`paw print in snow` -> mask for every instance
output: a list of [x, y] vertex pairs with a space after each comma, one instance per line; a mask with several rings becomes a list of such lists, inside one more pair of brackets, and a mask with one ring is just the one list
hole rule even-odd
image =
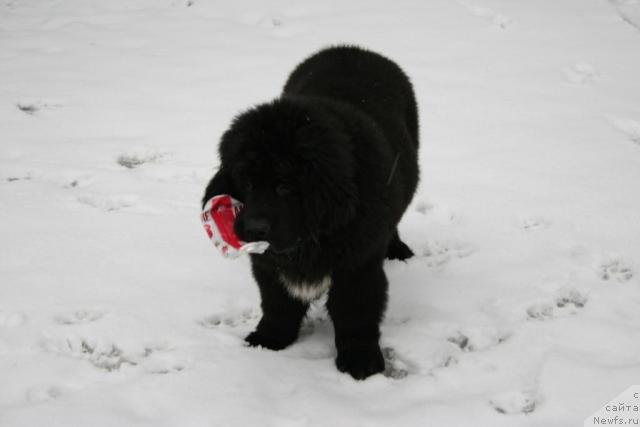
[[174, 372], [180, 372], [184, 370], [188, 367], [189, 363], [187, 359], [175, 353], [175, 350], [167, 345], [146, 346], [140, 362], [140, 363], [146, 371], [153, 374], [164, 375]]
[[452, 337], [450, 337], [446, 340], [454, 344], [462, 350], [466, 350], [469, 343], [469, 338], [466, 336], [460, 333], [458, 333], [458, 334]]
[[489, 8], [475, 5], [460, 1], [472, 14], [489, 22], [493, 27], [501, 30], [505, 30], [513, 23], [512, 19], [506, 16], [496, 12]]
[[14, 328], [22, 326], [26, 323], [28, 318], [26, 314], [19, 312], [10, 313], [6, 313], [0, 312], [0, 327], [10, 328]]
[[421, 201], [416, 204], [415, 209], [418, 213], [425, 215], [434, 209], [434, 206], [430, 203], [425, 201]]
[[619, 259], [615, 259], [610, 261], [603, 264], [600, 268], [600, 277], [602, 280], [609, 281], [627, 282], [633, 278], [633, 272], [631, 268], [623, 261]]
[[29, 115], [35, 115], [39, 112], [43, 110], [54, 110], [63, 107], [63, 103], [59, 101], [52, 100], [32, 99], [24, 99], [16, 102], [16, 107], [21, 111]]
[[6, 182], [11, 183], [13, 183], [21, 181], [29, 181], [33, 179], [33, 178], [30, 173], [26, 173], [21, 176], [10, 176], [6, 177]]
[[482, 326], [478, 327], [465, 328], [463, 332], [459, 332], [453, 336], [450, 337], [446, 340], [455, 345], [461, 350], [467, 352], [480, 351], [491, 348], [504, 342], [510, 337], [510, 333], [493, 326]]
[[202, 326], [209, 329], [221, 327], [235, 327], [253, 322], [258, 320], [260, 315], [259, 311], [255, 309], [245, 309], [240, 312], [228, 314], [214, 314], [199, 320], [198, 323]]
[[622, 133], [626, 135], [629, 140], [638, 145], [640, 145], [640, 122], [629, 118], [618, 117], [612, 116], [607, 116], [606, 118], [611, 125], [616, 129]]
[[77, 324], [90, 323], [101, 319], [105, 314], [99, 311], [83, 310], [78, 310], [72, 312], [61, 314], [54, 316], [54, 321], [61, 325], [73, 325]]
[[52, 385], [37, 385], [29, 388], [26, 393], [26, 398], [28, 402], [35, 403], [40, 403], [48, 401], [57, 399], [64, 395], [65, 391], [63, 387]]
[[536, 399], [534, 393], [529, 391], [517, 391], [515, 392], [506, 392], [493, 397], [488, 403], [499, 413], [504, 414], [527, 414], [533, 412], [536, 408]]
[[590, 64], [583, 62], [579, 62], [570, 67], [564, 69], [566, 81], [572, 84], [580, 85], [584, 85], [592, 83], [600, 78], [600, 73]]
[[412, 363], [399, 356], [393, 348], [389, 347], [382, 348], [382, 352], [385, 363], [385, 368], [383, 375], [386, 377], [394, 379], [401, 379], [416, 371], [418, 369]]
[[576, 289], [571, 288], [564, 290], [557, 294], [553, 301], [531, 305], [527, 310], [527, 315], [529, 319], [536, 320], [549, 320], [558, 317], [577, 314], [585, 305], [588, 300], [585, 294]]
[[89, 339], [77, 337], [68, 337], [59, 339], [46, 339], [43, 344], [44, 349], [50, 352], [88, 361], [94, 367], [107, 372], [119, 371], [126, 367], [132, 368], [141, 366], [145, 371], [155, 374], [166, 374], [170, 372], [179, 372], [185, 369], [188, 364], [185, 358], [177, 356], [172, 348], [167, 345], [160, 345], [146, 346], [140, 350], [124, 350], [115, 343], [107, 342], [97, 339]]
[[550, 221], [543, 217], [534, 215], [532, 216], [520, 216], [518, 219], [518, 227], [525, 231], [536, 231], [541, 230], [546, 228], [550, 226]]
[[86, 194], [88, 195], [81, 196], [77, 198], [78, 202], [107, 212], [112, 212], [136, 206], [138, 204], [140, 197], [136, 195], [100, 195], [96, 194], [92, 195]]
[[458, 219], [456, 215], [452, 209], [445, 204], [439, 204], [435, 205], [428, 201], [422, 200], [416, 203], [414, 210], [419, 213], [426, 216], [435, 221], [445, 223], [450, 223], [454, 222]]
[[154, 149], [139, 149], [133, 152], [119, 155], [116, 160], [117, 164], [128, 169], [134, 169], [146, 164], [157, 163], [167, 158], [169, 154], [165, 152], [158, 151]]
[[636, 30], [640, 30], [640, 1], [636, 0], [610, 0], [610, 2], [616, 10], [623, 21], [635, 28]]
[[461, 259], [470, 256], [475, 250], [469, 245], [465, 243], [453, 241], [441, 241], [439, 242], [428, 242], [422, 251], [423, 257], [427, 260], [427, 264], [431, 267], [440, 267], [445, 265], [455, 259]]
[[120, 369], [124, 365], [129, 365], [134, 366], [138, 364], [127, 355], [115, 344], [108, 344], [97, 341], [93, 342], [89, 340], [79, 339], [67, 339], [67, 353], [75, 357], [86, 359], [97, 368], [109, 372]]

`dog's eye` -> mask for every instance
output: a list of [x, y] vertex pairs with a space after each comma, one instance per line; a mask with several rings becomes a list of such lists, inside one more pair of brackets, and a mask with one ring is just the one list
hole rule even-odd
[[290, 194], [292, 190], [292, 187], [288, 185], [284, 184], [279, 184], [278, 186], [277, 184], [276, 191], [277, 195], [282, 197]]
[[246, 191], [251, 191], [253, 189], [253, 185], [252, 182], [248, 181], [246, 181], [244, 187]]

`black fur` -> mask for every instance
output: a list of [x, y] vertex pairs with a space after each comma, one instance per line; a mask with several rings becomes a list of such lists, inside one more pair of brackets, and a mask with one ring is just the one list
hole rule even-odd
[[331, 278], [327, 307], [335, 328], [336, 366], [360, 380], [385, 369], [379, 345], [379, 326], [386, 307], [388, 283], [383, 268], [384, 258], [405, 260], [414, 254], [398, 237], [397, 225], [411, 200], [418, 182], [418, 118], [416, 102], [410, 81], [395, 63], [378, 54], [355, 47], [342, 46], [322, 50], [304, 61], [292, 72], [280, 97], [269, 103], [259, 105], [237, 116], [222, 138], [219, 149], [221, 166], [206, 188], [203, 203], [216, 194], [230, 194], [245, 204], [234, 225], [238, 236], [244, 241], [267, 240], [272, 244], [263, 255], [251, 255], [252, 269], [261, 293], [263, 316], [255, 331], [245, 339], [250, 345], [279, 350], [295, 341], [309, 302], [292, 296], [283, 283], [318, 286], [326, 276]]

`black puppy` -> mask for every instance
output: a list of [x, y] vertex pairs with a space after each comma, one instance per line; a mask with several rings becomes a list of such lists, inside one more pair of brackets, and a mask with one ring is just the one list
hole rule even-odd
[[206, 187], [203, 203], [216, 194], [229, 194], [245, 204], [234, 225], [236, 233], [244, 241], [269, 241], [271, 246], [263, 255], [251, 254], [253, 274], [260, 288], [263, 316], [255, 331], [245, 338], [249, 345], [279, 350], [294, 342], [310, 302], [328, 291], [327, 307], [335, 328], [336, 366], [360, 380], [385, 369], [379, 345], [379, 326], [386, 307], [388, 283], [383, 268], [384, 258], [405, 260], [414, 254], [398, 237], [397, 225], [411, 200], [418, 182], [418, 118], [416, 101], [409, 79], [394, 62], [378, 54], [356, 47], [344, 46], [325, 49], [305, 60], [291, 74], [280, 97], [269, 103], [259, 105], [237, 116], [222, 138], [219, 148], [221, 167]]

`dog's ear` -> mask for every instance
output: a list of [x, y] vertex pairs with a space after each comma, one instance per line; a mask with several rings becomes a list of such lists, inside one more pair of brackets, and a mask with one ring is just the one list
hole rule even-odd
[[202, 201], [202, 208], [210, 198], [216, 195], [223, 194], [228, 194], [237, 199], [237, 197], [234, 185], [230, 173], [223, 167], [221, 167], [209, 182], [206, 188]]
[[218, 147], [218, 151], [220, 162], [220, 168], [207, 185], [203, 199], [203, 206], [212, 197], [219, 194], [228, 194], [240, 201], [240, 195], [235, 187], [231, 172], [242, 148], [242, 139], [236, 125], [240, 116], [237, 116], [234, 120], [230, 128], [223, 133]]
[[234, 123], [232, 125], [222, 136], [219, 145], [219, 157], [222, 165], [229, 165], [235, 162], [239, 155], [242, 149], [242, 139], [239, 132], [236, 128], [237, 126], [235, 123], [239, 120], [236, 118]]

